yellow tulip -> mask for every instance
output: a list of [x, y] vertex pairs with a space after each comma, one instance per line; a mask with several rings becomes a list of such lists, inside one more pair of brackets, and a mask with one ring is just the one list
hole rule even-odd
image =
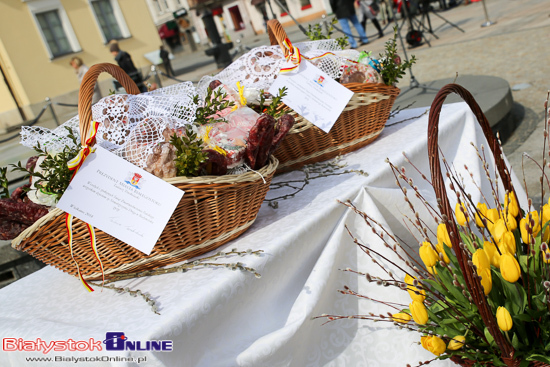
[[500, 259], [500, 269], [502, 277], [507, 281], [511, 283], [515, 283], [519, 278], [521, 276], [521, 272], [520, 267], [516, 259], [512, 254], [508, 253], [503, 253]]
[[439, 258], [439, 254], [443, 254], [443, 258], [446, 264], [448, 264], [450, 263], [450, 259], [449, 258], [444, 250], [443, 245], [441, 242], [437, 242], [439, 243], [436, 246], [436, 250], [438, 254], [438, 258]]
[[452, 247], [452, 245], [447, 228], [445, 224], [441, 222], [438, 226], [437, 231], [437, 236], [438, 242], [446, 244], [448, 247]]
[[436, 252], [431, 243], [427, 242], [423, 242], [419, 250], [419, 254], [426, 267], [431, 267], [435, 266], [435, 265], [439, 259], [438, 253]]
[[492, 281], [491, 272], [490, 268], [484, 268], [479, 275], [481, 276], [481, 283], [483, 287], [484, 291], [484, 294], [487, 295], [491, 292], [492, 288]]
[[488, 209], [486, 214], [487, 220], [487, 229], [490, 231], [492, 231], [494, 224], [500, 217], [500, 215], [497, 209], [495, 208], [491, 208], [493, 209]]
[[477, 271], [478, 275], [481, 275], [482, 270], [485, 269], [490, 269], [490, 262], [488, 257], [484, 249], [477, 249], [475, 253], [472, 256], [472, 260], [473, 264], [477, 267]]
[[510, 314], [508, 310], [504, 307], [498, 307], [496, 314], [497, 321], [499, 328], [503, 331], [508, 331], [512, 328], [513, 324], [513, 322]]
[[428, 340], [429, 336], [422, 336], [421, 339], [421, 344], [427, 351], [428, 349]]
[[[531, 239], [527, 227], [531, 228], [532, 236], [535, 237], [538, 235], [541, 229], [540, 224], [539, 216], [537, 211], [532, 211], [524, 218], [520, 219], [520, 231], [523, 243], [529, 244]], [[532, 226], [531, 221], [534, 222]]]
[[[550, 206], [549, 204], [545, 204], [542, 208], [542, 220], [543, 228], [550, 220]], [[546, 228], [544, 232], [543, 241], [548, 242], [548, 241], [550, 237], [550, 223]]]
[[433, 267], [428, 267], [427, 269], [429, 273], [433, 275], [437, 275], [438, 273], [436, 268], [435, 266]]
[[455, 336], [448, 344], [447, 349], [452, 350], [457, 350], [463, 347], [465, 343], [465, 336], [459, 335], [460, 336]]
[[509, 231], [508, 231], [503, 234], [499, 241], [499, 248], [501, 251], [501, 253], [505, 253], [505, 252], [513, 254], [517, 253], [516, 252], [516, 241], [515, 237], [513, 233]]
[[519, 207], [516, 196], [513, 192], [511, 192], [505, 194], [505, 199], [504, 204], [505, 210], [513, 216], [516, 217], [519, 213]]
[[482, 219], [485, 218], [488, 209], [485, 203], [478, 203], [476, 207], [479, 214], [476, 211], [475, 219], [476, 217], [476, 224], [480, 227], [484, 227], [484, 225]]
[[437, 356], [441, 355], [446, 350], [446, 346], [444, 341], [440, 338], [439, 337], [434, 335], [434, 336], [426, 336], [423, 343], [421, 337], [421, 342], [424, 348], [426, 349]]
[[514, 231], [517, 227], [517, 222], [514, 216], [512, 216], [509, 212], [504, 219], [505, 219], [506, 226], [508, 231]]
[[415, 322], [420, 325], [425, 325], [428, 321], [429, 317], [428, 316], [427, 310], [423, 302], [417, 300], [413, 300], [409, 305], [409, 309]]
[[493, 242], [485, 241], [483, 247], [488, 258], [491, 264], [492, 265], [498, 268], [500, 268], [500, 254], [499, 254], [495, 245]]
[[397, 313], [392, 315], [392, 319], [393, 321], [405, 324], [409, 322], [411, 320], [411, 316], [409, 314], [405, 313]]
[[499, 218], [499, 220], [498, 218], [492, 227], [491, 232], [491, 233], [495, 241], [498, 243], [502, 237], [503, 234], [508, 231], [506, 224], [504, 220]]
[[425, 290], [423, 289], [419, 290], [418, 288], [413, 285], [415, 278], [411, 277], [410, 275], [406, 274], [405, 279], [405, 283], [408, 285], [407, 290], [412, 300], [417, 300], [421, 302], [423, 302], [425, 298]]
[[469, 223], [469, 218], [468, 213], [464, 204], [465, 203], [456, 203], [455, 208], [455, 214], [457, 222], [460, 226], [465, 226], [468, 221]]

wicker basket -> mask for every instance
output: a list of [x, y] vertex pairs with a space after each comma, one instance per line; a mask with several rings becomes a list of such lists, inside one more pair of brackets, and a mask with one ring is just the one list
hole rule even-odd
[[[506, 167], [501, 149], [483, 112], [471, 94], [461, 86], [456, 84], [448, 84], [441, 89], [435, 97], [430, 109], [428, 131], [428, 150], [432, 182], [436, 196], [441, 205], [441, 215], [448, 218], [446, 224], [451, 235], [452, 248], [456, 255], [465, 279], [466, 286], [474, 301], [486, 326], [493, 337], [500, 351], [503, 362], [510, 367], [515, 366], [519, 367], [521, 360], [514, 358], [514, 349], [500, 330], [495, 318], [490, 309], [479, 280], [473, 276], [473, 272], [467, 270], [470, 259], [466, 253], [460, 247], [460, 239], [458, 235], [458, 228], [454, 218], [454, 212], [449, 203], [441, 168], [439, 156], [438, 136], [439, 132], [439, 117], [443, 103], [449, 94], [454, 93], [460, 96], [469, 106], [477, 118], [493, 154], [498, 171], [506, 191], [514, 191], [510, 175]], [[462, 359], [457, 356], [452, 356], [452, 361], [462, 366], [471, 367], [477, 362], [467, 359]], [[545, 362], [530, 362], [529, 367], [536, 367], [549, 366]], [[493, 366], [489, 362], [486, 366]]]
[[[286, 112], [292, 114], [297, 121], [274, 154], [279, 161], [278, 173], [297, 169], [305, 165], [322, 161], [357, 150], [375, 140], [383, 130], [396, 98], [400, 92], [399, 88], [382, 84], [360, 83], [351, 83], [343, 85], [355, 93], [328, 134], [287, 107]], [[269, 20], [268, 25], [268, 31], [271, 45], [279, 44], [285, 53], [286, 51], [283, 42], [287, 35], [278, 20]]]
[[[200, 255], [212, 250], [237, 237], [249, 228], [254, 221], [267, 192], [278, 163], [277, 158], [271, 158], [267, 165], [256, 172], [249, 172], [241, 175], [207, 176], [193, 178], [179, 177], [165, 180], [173, 185], [185, 191], [185, 193], [150, 255], [145, 254], [99, 230], [96, 231], [98, 253], [103, 264], [106, 280], [110, 274], [123, 273], [153, 269]], [[64, 212], [59, 209], [54, 209], [14, 239], [11, 244], [16, 249], [25, 251], [45, 263], [56, 267], [73, 275], [77, 274], [76, 266], [72, 259], [67, 241]], [[99, 64], [91, 67], [85, 76], [80, 88], [79, 101], [80, 131], [84, 138], [92, 120], [91, 104], [94, 87], [100, 72], [107, 72], [119, 81], [130, 94], [138, 94], [139, 90], [132, 80], [117, 66], [110, 64]], [[73, 224], [73, 246], [74, 256], [84, 277], [88, 280], [101, 279], [100, 268], [91, 248], [88, 232], [85, 223], [76, 219]]]

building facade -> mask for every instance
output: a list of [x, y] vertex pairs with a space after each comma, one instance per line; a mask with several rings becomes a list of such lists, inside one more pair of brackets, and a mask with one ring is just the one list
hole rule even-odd
[[[70, 63], [71, 57], [78, 56], [89, 66], [98, 63], [107, 62], [116, 63], [109, 51], [108, 42], [113, 39], [117, 40], [121, 49], [130, 53], [137, 68], [147, 68], [152, 64], [144, 55], [158, 49], [161, 41], [145, 0], [11, 0], [0, 2], [0, 69], [2, 73], [0, 84], [0, 132], [27, 120], [32, 120], [43, 106], [46, 97], [66, 103], [77, 103], [75, 91], [79, 89], [79, 82]], [[112, 80], [107, 74], [100, 77], [103, 96], [112, 88]]]

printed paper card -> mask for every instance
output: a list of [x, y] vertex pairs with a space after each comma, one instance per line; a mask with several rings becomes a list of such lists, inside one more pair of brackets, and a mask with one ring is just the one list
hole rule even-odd
[[[278, 95], [280, 87], [288, 87], [287, 95], [283, 98], [283, 102], [299, 114], [324, 131], [328, 133], [353, 95], [353, 92], [342, 85], [308, 61], [302, 61], [296, 70], [288, 73], [280, 73], [268, 91], [273, 95]], [[282, 65], [283, 68], [295, 66], [289, 63], [289, 65]]]
[[185, 192], [98, 146], [96, 151], [88, 156], [57, 205], [61, 209], [86, 222], [112, 236], [149, 255], [182, 197]]

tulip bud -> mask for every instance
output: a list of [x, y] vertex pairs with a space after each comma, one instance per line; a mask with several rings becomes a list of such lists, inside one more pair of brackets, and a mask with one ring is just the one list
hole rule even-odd
[[437, 231], [437, 236], [438, 242], [446, 244], [448, 247], [452, 247], [452, 245], [448, 232], [446, 225], [444, 223], [440, 223], [438, 226]]
[[421, 302], [423, 302], [425, 298], [425, 291], [424, 289], [420, 290], [416, 287], [413, 284], [415, 280], [416, 279], [410, 276], [411, 275], [406, 274], [405, 279], [405, 283], [407, 283], [407, 290], [412, 300], [417, 300]]
[[434, 267], [437, 262], [439, 258], [437, 253], [430, 242], [423, 242], [419, 250], [419, 252], [420, 256], [426, 267]]
[[521, 272], [520, 267], [516, 259], [512, 254], [508, 253], [504, 253], [501, 257], [500, 262], [500, 269], [502, 277], [507, 281], [511, 283], [515, 283], [519, 278], [521, 276]]
[[417, 300], [413, 300], [409, 305], [409, 309], [415, 322], [419, 325], [425, 325], [428, 321], [429, 317], [428, 316], [427, 310], [425, 306], [422, 302]]
[[491, 230], [491, 233], [496, 242], [498, 243], [505, 232], [508, 231], [505, 221], [502, 219], [497, 219], [493, 226]]
[[496, 314], [497, 321], [499, 328], [503, 331], [508, 331], [512, 328], [513, 324], [513, 322], [511, 316], [509, 312], [506, 308], [501, 306], [502, 307], [498, 307]]
[[455, 214], [457, 222], [460, 226], [465, 226], [468, 221], [469, 223], [469, 219], [467, 211], [465, 207], [464, 203], [456, 203], [455, 208]]
[[537, 211], [533, 211], [529, 213], [531, 219], [530, 220], [533, 236], [537, 236], [540, 232], [541, 231], [539, 214], [538, 213]]
[[473, 254], [472, 259], [473, 264], [477, 267], [477, 275], [481, 275], [482, 270], [486, 269], [490, 269], [490, 262], [485, 250], [480, 248], [481, 249], [477, 249], [475, 253]]
[[481, 286], [482, 284], [484, 290], [484, 294], [487, 295], [491, 292], [492, 288], [492, 279], [491, 272], [490, 268], [484, 268], [479, 275], [481, 276]]
[[451, 263], [449, 258], [444, 250], [443, 245], [441, 242], [438, 242], [437, 246], [436, 244], [436, 250], [438, 254], [442, 254], [444, 262], [447, 264]]
[[544, 232], [543, 241], [548, 241], [550, 238], [550, 206], [549, 204], [545, 204], [542, 208], [542, 220], [543, 228], [546, 224], [547, 225], [545, 230]]
[[478, 203], [476, 207], [479, 214], [476, 211], [475, 219], [476, 217], [476, 224], [480, 227], [484, 227], [484, 225], [482, 219], [485, 218], [488, 209], [485, 203]]
[[440, 338], [437, 336], [433, 335], [429, 335], [427, 336], [421, 337], [421, 343], [424, 348], [437, 356], [441, 355], [446, 350], [446, 346], [444, 341]]
[[508, 253], [515, 254], [516, 252], [516, 241], [515, 237], [513, 233], [509, 231], [506, 231], [502, 236], [498, 244], [500, 249], [501, 253]]
[[392, 320], [395, 322], [406, 324], [411, 320], [411, 316], [409, 314], [405, 313], [397, 313], [392, 315]]
[[507, 230], [510, 231], [514, 231], [517, 227], [517, 222], [514, 216], [512, 216], [509, 212], [504, 219], [506, 224]]
[[521, 236], [523, 243], [528, 244], [530, 243], [530, 236], [528, 228], [529, 227], [528, 220], [527, 218], [522, 218], [519, 225], [520, 229]]
[[493, 227], [495, 223], [500, 217], [500, 215], [497, 209], [495, 208], [491, 208], [493, 209], [488, 209], [486, 214], [487, 220], [487, 229], [492, 232]]
[[485, 241], [483, 245], [483, 248], [491, 264], [492, 265], [498, 268], [500, 267], [500, 255], [497, 250], [495, 245], [493, 242]]
[[460, 336], [455, 336], [449, 343], [447, 347], [447, 349], [452, 350], [457, 350], [463, 347], [465, 343], [465, 336], [459, 335]]
[[519, 207], [516, 196], [513, 192], [509, 192], [505, 194], [504, 206], [506, 211], [512, 215], [514, 217], [516, 217], [519, 213]]

